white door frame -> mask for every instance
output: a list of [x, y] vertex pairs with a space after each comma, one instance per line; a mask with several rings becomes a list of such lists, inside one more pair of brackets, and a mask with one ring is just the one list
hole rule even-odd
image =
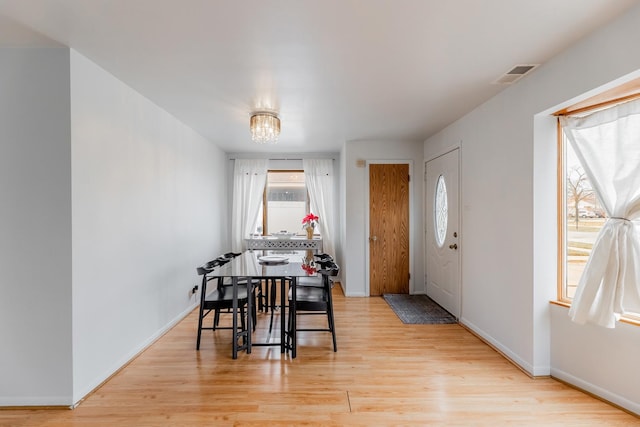
[[428, 258], [427, 229], [427, 222], [430, 218], [427, 212], [427, 187], [426, 183], [427, 171], [427, 163], [452, 152], [458, 150], [458, 224], [456, 224], [459, 236], [458, 239], [459, 245], [457, 253], [459, 265], [458, 278], [459, 292], [458, 299], [459, 309], [460, 313], [458, 319], [462, 318], [463, 310], [463, 280], [462, 267], [464, 243], [464, 234], [462, 231], [463, 218], [462, 191], [462, 146], [457, 144], [437, 152], [426, 158], [424, 162], [424, 173], [423, 208], [423, 226], [424, 264], [425, 268], [424, 277], [424, 291], [426, 294], [427, 288], [428, 273], [427, 262]]
[[[388, 160], [367, 160], [365, 182], [365, 219], [364, 223], [365, 249], [365, 296], [370, 296], [370, 252], [369, 245], [370, 217], [369, 213], [370, 203], [370, 195], [369, 188], [370, 182], [369, 178], [370, 174], [369, 164], [407, 164], [409, 167], [409, 174], [411, 178], [413, 175], [413, 160]], [[413, 249], [414, 239], [412, 230], [414, 225], [413, 202], [413, 178], [409, 182], [409, 226], [410, 230], [409, 237], [409, 271], [410, 275], [409, 286], [409, 293], [414, 294], [414, 277], [412, 257], [414, 253]]]

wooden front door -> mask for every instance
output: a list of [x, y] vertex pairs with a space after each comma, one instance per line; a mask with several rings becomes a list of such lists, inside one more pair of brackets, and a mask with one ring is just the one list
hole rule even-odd
[[369, 164], [369, 220], [370, 224], [369, 237], [369, 296], [376, 296], [388, 293], [409, 293], [409, 164]]

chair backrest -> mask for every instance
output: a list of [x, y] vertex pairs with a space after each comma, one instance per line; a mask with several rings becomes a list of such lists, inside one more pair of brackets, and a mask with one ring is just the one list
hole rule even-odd
[[316, 261], [315, 259], [315, 264], [319, 265], [321, 269], [324, 269], [333, 264], [335, 265], [334, 261], [331, 259], [317, 259]]
[[223, 262], [218, 259], [214, 259], [214, 260], [208, 262], [197, 267], [197, 271], [198, 275], [204, 275], [211, 272], [212, 271], [217, 267], [224, 264], [227, 261]]
[[319, 260], [326, 261], [333, 261], [333, 257], [331, 255], [324, 253], [320, 254], [314, 254], [314, 257]]
[[337, 276], [339, 273], [340, 268], [335, 262], [331, 261], [327, 262], [324, 262], [321, 266], [322, 268], [317, 272], [324, 276], [333, 277]]
[[240, 253], [228, 252], [223, 255], [223, 257], [230, 259], [234, 258], [242, 254]]

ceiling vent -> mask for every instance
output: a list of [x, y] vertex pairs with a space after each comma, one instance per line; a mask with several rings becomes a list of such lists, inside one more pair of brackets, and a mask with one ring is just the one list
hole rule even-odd
[[492, 83], [495, 84], [501, 84], [506, 85], [513, 84], [527, 74], [528, 74], [540, 64], [521, 64], [515, 66], [510, 70], [501, 76]]

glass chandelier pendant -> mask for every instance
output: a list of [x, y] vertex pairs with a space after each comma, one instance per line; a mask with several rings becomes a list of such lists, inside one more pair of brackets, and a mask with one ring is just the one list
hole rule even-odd
[[276, 143], [280, 132], [280, 120], [275, 113], [267, 112], [257, 112], [252, 114], [250, 121], [250, 128], [253, 141], [261, 144], [268, 143]]

